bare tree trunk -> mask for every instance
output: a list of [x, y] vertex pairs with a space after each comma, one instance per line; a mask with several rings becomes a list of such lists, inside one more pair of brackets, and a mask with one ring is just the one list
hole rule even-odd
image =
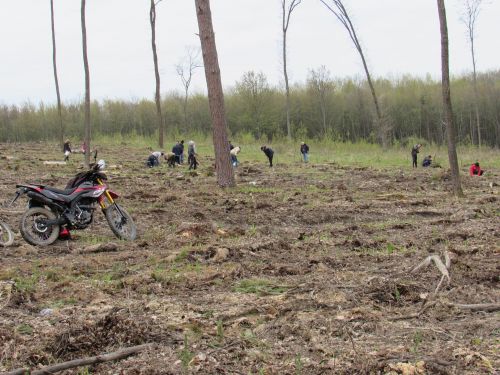
[[85, 114], [84, 118], [85, 138], [86, 149], [85, 152], [85, 166], [88, 168], [90, 164], [91, 136], [90, 109], [90, 77], [88, 60], [87, 53], [87, 38], [86, 33], [85, 12], [86, 0], [82, 0], [81, 5], [81, 18], [82, 36], [83, 56], [85, 75]]
[[475, 118], [477, 131], [478, 143], [479, 148], [481, 148], [482, 141], [481, 136], [480, 118], [479, 109], [479, 101], [477, 83], [476, 58], [475, 55], [475, 34], [476, 22], [480, 11], [480, 7], [482, 0], [466, 0], [465, 5], [466, 9], [463, 18], [463, 22], [465, 23], [467, 30], [470, 44], [473, 69], [473, 80], [474, 100]]
[[62, 149], [64, 142], [64, 131], [65, 131], [62, 119], [62, 114], [60, 93], [59, 86], [57, 70], [56, 57], [56, 49], [55, 28], [54, 13], [53, 0], [50, 0], [51, 14], [51, 26], [52, 36], [53, 58], [53, 68], [55, 84], [57, 100], [57, 104], [59, 125], [60, 131], [59, 138], [61, 149]]
[[209, 0], [195, 0], [196, 10], [205, 71], [208, 92], [209, 102], [213, 125], [213, 138], [216, 164], [217, 180], [220, 187], [229, 187], [235, 185], [234, 173], [230, 159], [225, 109], [221, 78], [213, 27]]
[[463, 197], [463, 192], [461, 186], [455, 140], [455, 132], [453, 124], [453, 116], [451, 98], [449, 72], [448, 32], [447, 27], [446, 12], [444, 0], [437, 0], [438, 10], [440, 23], [441, 41], [442, 82], [443, 107], [444, 113], [444, 119], [446, 126], [447, 133], [448, 155], [452, 178], [454, 194], [459, 197]]
[[156, 34], [155, 30], [156, 12], [156, 5], [155, 0], [151, 0], [150, 11], [150, 17], [151, 31], [152, 35], [151, 40], [153, 55], [155, 74], [156, 87], [155, 96], [155, 100], [157, 113], [158, 129], [159, 135], [159, 139], [158, 143], [160, 148], [164, 148], [164, 124], [161, 107], [160, 86], [160, 79], [156, 46]]
[[289, 25], [291, 15], [293, 11], [301, 2], [301, 0], [292, 0], [287, 10], [286, 7], [286, 0], [282, 0], [282, 17], [283, 47], [283, 68], [285, 84], [286, 96], [286, 114], [287, 136], [288, 140], [291, 140], [290, 108], [290, 94], [288, 77], [287, 66], [287, 55], [286, 53], [287, 49], [286, 45], [287, 41], [287, 33]]
[[331, 0], [336, 9], [327, 4], [327, 0], [320, 0], [337, 18], [341, 22], [348, 32], [351, 40], [354, 44], [356, 49], [360, 55], [370, 89], [376, 112], [377, 120], [377, 129], [384, 149], [388, 148], [389, 142], [388, 135], [390, 131], [390, 128], [387, 121], [383, 118], [376, 93], [367, 64], [362, 48], [353, 25], [346, 9], [341, 0]]

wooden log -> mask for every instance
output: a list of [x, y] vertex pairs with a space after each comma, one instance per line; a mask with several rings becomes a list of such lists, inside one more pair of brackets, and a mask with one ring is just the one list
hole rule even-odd
[[44, 161], [43, 164], [46, 165], [65, 165], [68, 164], [64, 161]]
[[27, 374], [34, 375], [48, 375], [65, 370], [77, 367], [91, 365], [125, 358], [129, 356], [140, 352], [148, 348], [152, 347], [153, 344], [144, 344], [136, 346], [122, 349], [117, 351], [92, 357], [78, 359], [44, 367], [38, 370], [31, 371], [30, 369], [22, 368], [1, 374], [2, 375], [23, 375]]

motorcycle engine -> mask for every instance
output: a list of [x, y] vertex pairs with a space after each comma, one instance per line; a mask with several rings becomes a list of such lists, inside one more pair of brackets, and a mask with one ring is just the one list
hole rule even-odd
[[82, 199], [75, 207], [75, 216], [76, 220], [75, 225], [78, 229], [83, 229], [87, 227], [92, 221], [93, 217], [93, 212], [94, 208], [92, 200], [88, 199]]

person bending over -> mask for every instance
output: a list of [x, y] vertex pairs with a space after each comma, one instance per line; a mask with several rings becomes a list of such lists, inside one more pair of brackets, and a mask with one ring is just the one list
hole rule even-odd
[[481, 169], [480, 166], [479, 162], [476, 162], [470, 166], [469, 171], [470, 176], [482, 176], [484, 172], [485, 171]]
[[267, 157], [269, 161], [270, 167], [273, 167], [273, 160], [274, 152], [271, 148], [266, 146], [262, 146], [261, 149]]

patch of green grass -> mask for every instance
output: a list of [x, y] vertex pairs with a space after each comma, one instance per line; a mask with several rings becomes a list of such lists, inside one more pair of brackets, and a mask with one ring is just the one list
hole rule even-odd
[[286, 286], [278, 286], [267, 280], [261, 279], [246, 279], [240, 281], [237, 285], [233, 287], [233, 291], [243, 293], [248, 293], [260, 295], [276, 295], [284, 293], [289, 288]]
[[295, 358], [295, 374], [297, 375], [301, 375], [303, 370], [303, 363], [300, 354], [297, 354]]
[[56, 300], [51, 303], [48, 304], [48, 307], [53, 308], [61, 308], [65, 306], [75, 305], [78, 301], [74, 298], [70, 298]]
[[33, 333], [33, 327], [28, 324], [22, 323], [16, 327], [16, 331], [21, 334], [26, 335], [32, 335]]
[[273, 193], [277, 191], [279, 189], [272, 187], [274, 188], [256, 186], [248, 185], [242, 185], [237, 187], [238, 192], [245, 193], [245, 194], [254, 193]]
[[14, 279], [15, 284], [15, 288], [22, 293], [26, 293], [29, 294], [34, 292], [38, 283], [39, 279], [39, 274], [35, 274], [30, 276], [24, 277], [18, 277]]

